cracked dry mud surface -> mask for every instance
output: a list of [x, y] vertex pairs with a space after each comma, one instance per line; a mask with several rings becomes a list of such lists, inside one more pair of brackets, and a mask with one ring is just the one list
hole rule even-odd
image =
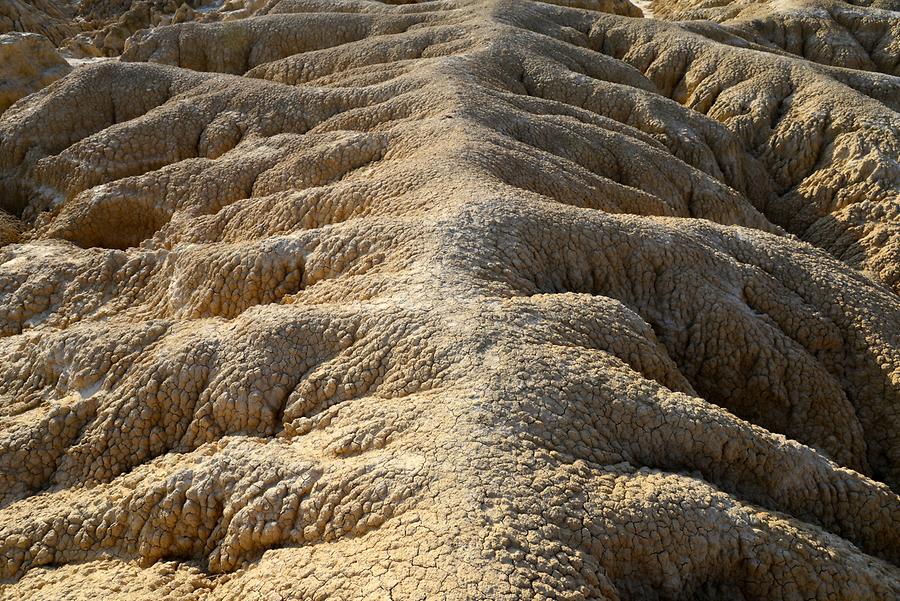
[[[815, 4], [653, 2], [653, 21], [626, 0], [452, 0], [400, 5], [358, 0], [273, 0], [243, 8], [239, 15], [142, 29], [127, 38], [121, 59], [82, 65], [0, 115], [0, 599], [894, 599], [900, 596], [900, 129], [896, 5]], [[848, 25], [864, 54], [839, 52], [816, 34], [844, 17], [878, 31], [878, 43]], [[785, 41], [795, 26], [823, 43]], [[707, 21], [674, 21], [698, 9]]]

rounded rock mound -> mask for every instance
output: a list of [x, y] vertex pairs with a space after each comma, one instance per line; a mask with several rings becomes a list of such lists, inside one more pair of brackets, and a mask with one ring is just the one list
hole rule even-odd
[[71, 68], [49, 40], [42, 35], [31, 33], [12, 32], [0, 35], [0, 114], [17, 100], [46, 86], [70, 72]]

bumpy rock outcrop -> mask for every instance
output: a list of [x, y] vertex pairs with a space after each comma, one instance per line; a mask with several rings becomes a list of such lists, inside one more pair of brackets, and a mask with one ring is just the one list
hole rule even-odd
[[66, 0], [4, 0], [0, 5], [0, 32], [29, 32], [43, 34], [71, 58], [113, 57], [122, 53], [127, 38], [141, 29], [188, 21], [212, 21], [241, 19], [251, 15], [266, 5], [266, 0], [229, 0], [227, 4], [219, 0], [188, 0], [181, 2], [174, 0], [83, 0], [70, 2]]
[[0, 595], [11, 598], [346, 599], [888, 599], [900, 596], [900, 250], [897, 79], [882, 73], [831, 67], [750, 43], [718, 25], [651, 22], [625, 0], [546, 2], [451, 0], [399, 5], [353, 0], [275, 0], [235, 20], [162, 26], [132, 35], [121, 60], [85, 66], [10, 109], [0, 119], [0, 201], [11, 225], [0, 249], [0, 503]]
[[767, 48], [780, 50], [820, 63], [842, 67], [868, 70], [900, 75], [900, 18], [897, 14], [900, 4], [894, 0], [879, 3], [857, 2], [846, 3], [839, 0], [799, 0], [758, 2], [745, 0], [724, 3], [689, 0], [656, 0], [650, 4], [653, 14], [658, 17], [677, 20], [708, 19], [722, 24], [727, 31]]
[[58, 46], [67, 38], [76, 34], [80, 29], [79, 25], [74, 21], [74, 11], [66, 3], [56, 0], [5, 0], [0, 5], [0, 33], [15, 32], [36, 33], [45, 36]]
[[46, 86], [70, 72], [71, 68], [46, 37], [36, 34], [15, 32], [15, 33], [0, 34], [0, 114], [17, 100]]

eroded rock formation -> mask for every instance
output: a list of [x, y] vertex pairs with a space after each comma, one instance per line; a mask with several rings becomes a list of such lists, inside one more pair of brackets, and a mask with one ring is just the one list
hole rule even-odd
[[887, 69], [820, 61], [743, 36], [728, 24], [650, 20], [626, 0], [571, 1], [453, 0], [398, 5], [359, 0], [276, 0], [244, 7], [238, 19], [192, 20], [138, 31], [126, 40], [122, 60], [83, 65], [0, 116], [0, 441], [0, 598], [275, 599], [891, 599], [900, 596], [900, 149], [899, 80]]
[[48, 85], [70, 72], [71, 68], [47, 38], [37, 34], [13, 32], [0, 35], [0, 114], [21, 98]]
[[127, 38], [138, 31], [147, 28], [190, 21], [214, 22], [240, 19], [250, 16], [268, 4], [267, 0], [185, 0], [180, 3], [176, 0], [4, 0], [0, 5], [0, 32], [29, 32], [44, 35], [72, 59], [117, 56], [123, 52]]
[[66, 39], [76, 34], [81, 29], [74, 20], [74, 12], [66, 3], [56, 0], [5, 0], [0, 6], [0, 33], [16, 32], [41, 34], [58, 46]]
[[895, 0], [875, 1], [868, 0], [846, 3], [839, 0], [781, 0], [758, 2], [739, 0], [724, 3], [687, 0], [655, 0], [651, 5], [651, 9], [657, 17], [682, 20], [708, 19], [722, 24], [726, 30], [763, 47], [787, 52], [816, 62], [840, 67], [877, 71], [900, 76], [900, 19], [897, 14], [900, 9], [900, 3]]

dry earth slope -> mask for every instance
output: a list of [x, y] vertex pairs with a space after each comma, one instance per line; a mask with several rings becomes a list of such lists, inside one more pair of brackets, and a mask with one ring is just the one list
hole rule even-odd
[[869, 54], [871, 65], [812, 59], [740, 25], [644, 19], [626, 0], [452, 0], [396, 5], [362, 0], [272, 0], [246, 19], [156, 27], [132, 35], [120, 60], [81, 67], [3, 112], [0, 125], [0, 599], [896, 599], [900, 594], [900, 140], [898, 55]]

